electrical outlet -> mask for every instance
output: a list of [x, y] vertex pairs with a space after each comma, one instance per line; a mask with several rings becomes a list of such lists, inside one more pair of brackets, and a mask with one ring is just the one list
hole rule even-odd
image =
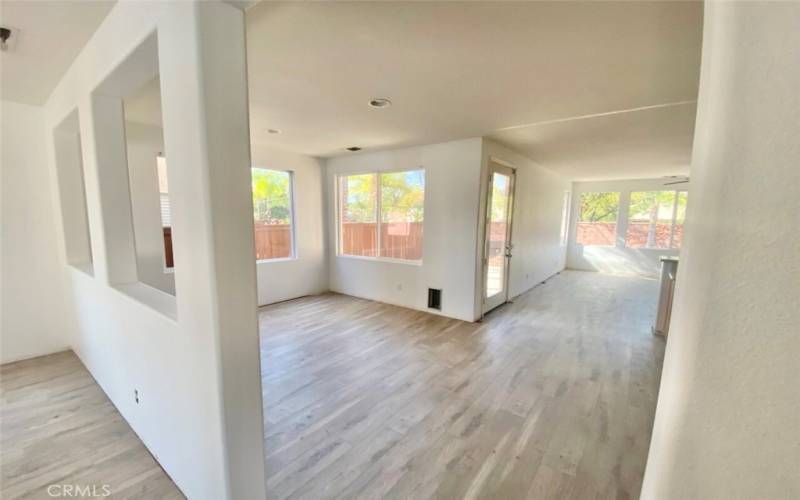
[[138, 389], [135, 389], [134, 392], [134, 399], [137, 405], [138, 404], [140, 403], [139, 393]]

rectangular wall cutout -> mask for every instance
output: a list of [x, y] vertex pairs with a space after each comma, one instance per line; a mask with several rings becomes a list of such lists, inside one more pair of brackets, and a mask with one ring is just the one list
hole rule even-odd
[[123, 98], [127, 162], [138, 280], [145, 284], [170, 294], [175, 295], [174, 271], [175, 263], [172, 245], [172, 223], [168, 176], [169, 160], [164, 147], [160, 90], [160, 77], [155, 77]]
[[85, 182], [85, 176], [82, 152], [79, 114], [76, 108], [53, 131], [54, 148], [67, 262], [72, 266], [81, 270], [90, 275], [94, 275], [94, 270], [91, 243], [91, 235], [88, 217]]
[[172, 318], [176, 318], [175, 281], [173, 272], [180, 264], [179, 259], [174, 259], [174, 267], [168, 267], [167, 250], [171, 251], [174, 234], [170, 207], [168, 232], [164, 227], [162, 191], [169, 183], [159, 183], [159, 166], [169, 174], [171, 157], [164, 147], [157, 34], [153, 32], [92, 92], [92, 108], [98, 168], [98, 180], [106, 246], [109, 283], [115, 288], [148, 306]]

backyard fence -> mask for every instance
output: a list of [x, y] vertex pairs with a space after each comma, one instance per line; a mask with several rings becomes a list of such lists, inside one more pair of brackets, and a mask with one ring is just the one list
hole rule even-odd
[[[603, 246], [615, 246], [617, 224], [613, 222], [578, 222], [576, 243], [586, 246], [598, 245]], [[625, 237], [625, 245], [630, 248], [647, 248], [649, 228], [649, 222], [641, 222], [629, 221]], [[663, 249], [670, 248], [670, 223], [662, 223], [655, 226], [654, 243], [650, 248]], [[680, 248], [683, 235], [683, 224], [676, 224], [674, 228], [673, 243], [673, 248]]]
[[[380, 257], [409, 260], [422, 260], [423, 222], [381, 223], [381, 248]], [[342, 224], [340, 237], [342, 253], [347, 255], [370, 256], [376, 256], [377, 242], [376, 223], [351, 223], [347, 222]]]

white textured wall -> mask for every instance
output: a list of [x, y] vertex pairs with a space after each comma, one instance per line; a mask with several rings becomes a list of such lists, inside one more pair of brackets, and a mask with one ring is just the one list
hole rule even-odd
[[42, 108], [5, 101], [0, 101], [0, 133], [2, 204], [2, 238], [0, 279], [2, 283], [0, 315], [0, 362], [4, 363], [67, 349], [70, 324], [65, 315], [64, 283], [60, 271], [53, 206], [51, 198], [51, 177], [48, 169], [46, 149], [42, 146], [47, 140]]
[[[635, 179], [633, 180], [623, 180], [580, 182], [573, 183], [572, 205], [570, 215], [570, 227], [567, 257], [567, 267], [573, 269], [604, 272], [609, 273], [657, 277], [660, 272], [660, 256], [679, 256], [679, 250], [671, 249], [630, 248], [625, 246], [630, 195], [634, 191], [679, 190], [690, 191], [689, 183], [674, 185], [664, 185], [667, 181], [663, 179]], [[587, 192], [620, 192], [620, 200], [616, 244], [612, 246], [584, 246], [576, 243], [576, 231], [580, 208], [580, 195]], [[692, 203], [692, 195], [688, 194], [689, 203]]]
[[678, 273], [675, 301], [642, 497], [646, 499], [791, 499], [800, 497], [800, 298], [800, 141], [800, 3], [707, 2], [698, 114], [692, 168], [693, 200], [690, 204], [686, 240]]
[[293, 191], [296, 258], [287, 260], [261, 261], [257, 263], [258, 293], [258, 304], [264, 305], [307, 295], [325, 292], [328, 288], [328, 282], [323, 207], [323, 167], [321, 161], [309, 156], [278, 150], [255, 144], [251, 144], [253, 167], [292, 171], [294, 183]]
[[[571, 189], [568, 181], [494, 141], [477, 138], [431, 145], [340, 157], [328, 160], [326, 164], [326, 185], [330, 258], [330, 289], [343, 293], [427, 311], [427, 291], [429, 287], [442, 289], [442, 314], [472, 322], [482, 315], [482, 269], [481, 260], [485, 207], [486, 173], [490, 156], [513, 163], [517, 172], [517, 181], [512, 240], [515, 246], [510, 271], [510, 297], [516, 296], [563, 269], [566, 248], [560, 244], [561, 209], [564, 191]], [[417, 265], [336, 255], [335, 175], [386, 170], [401, 170], [423, 168], [426, 172], [425, 215], [422, 265]]]
[[[253, 237], [243, 12], [221, 2], [118, 2], [60, 81], [45, 105], [45, 129], [50, 130], [77, 108], [80, 119], [94, 270], [93, 276], [64, 263], [60, 266], [78, 324], [69, 342], [95, 379], [172, 479], [189, 498], [215, 500], [265, 497], [263, 433]], [[168, 154], [175, 258], [175, 297], [127, 280], [136, 277], [131, 235], [131, 214], [120, 95], [153, 78], [152, 70], [159, 69], [165, 148]], [[152, 53], [137, 50], [157, 32], [159, 68], [154, 67]], [[60, 256], [65, 254], [60, 203], [56, 203]], [[56, 172], [52, 140], [48, 140], [51, 170]], [[134, 388], [139, 390], [140, 403], [133, 401]]]
[[[476, 248], [481, 161], [481, 138], [472, 138], [458, 141], [379, 152], [344, 156], [326, 160], [326, 208], [328, 221], [330, 288], [335, 291], [355, 296], [427, 311], [427, 291], [429, 287], [442, 289], [442, 307], [441, 314], [468, 321], [476, 320], [474, 304]], [[336, 174], [359, 173], [386, 170], [408, 170], [425, 168], [425, 201], [423, 249], [423, 264], [389, 262], [336, 255], [335, 178]]]

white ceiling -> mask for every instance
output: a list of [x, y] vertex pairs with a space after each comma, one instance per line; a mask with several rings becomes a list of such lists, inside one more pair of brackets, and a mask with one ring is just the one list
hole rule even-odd
[[508, 146], [533, 160], [574, 180], [604, 180], [638, 178], [655, 178], [667, 175], [688, 175], [690, 161], [696, 109], [696, 102], [683, 103], [549, 122], [526, 126], [508, 128], [494, 132], [489, 137]]
[[[261, 2], [247, 10], [247, 30], [251, 128], [253, 142], [321, 157], [349, 154], [343, 148], [357, 144], [367, 151], [486, 135], [573, 179], [638, 178], [688, 173], [699, 70], [702, 23], [701, 2], [659, 2]], [[160, 123], [151, 106], [159, 91], [153, 84], [131, 106], [128, 114], [145, 123]], [[26, 80], [37, 80], [27, 73], [56, 72], [40, 58], [25, 68]], [[389, 97], [394, 105], [386, 109], [371, 109], [366, 102], [375, 97]], [[96, 25], [103, 18], [89, 2], [73, 9], [92, 11]], [[46, 91], [27, 91], [30, 96], [47, 94], [67, 66], [63, 66]], [[30, 7], [26, 23], [40, 15], [40, 7]], [[44, 2], [60, 13], [61, 2]], [[267, 128], [281, 129], [281, 135], [265, 134]], [[36, 3], [3, 1], [4, 19], [7, 4]], [[53, 24], [53, 14], [48, 12], [46, 24]], [[7, 75], [3, 72], [4, 98]]]
[[43, 104], [66, 70], [114, 5], [114, 0], [73, 1], [65, 0], [48, 1], [26, 0], [1, 0], [0, 5], [0, 26], [19, 29], [19, 38], [15, 41], [13, 50], [0, 53], [0, 93], [3, 99], [35, 105]]
[[[681, 2], [455, 2], [285, 3], [263, 2], [247, 11], [248, 55], [252, 134], [254, 141], [318, 156], [347, 154], [343, 149], [351, 144], [373, 149], [428, 143], [487, 134], [554, 169], [578, 178], [639, 177], [687, 172], [693, 126], [692, 105], [670, 106], [657, 111], [634, 111], [610, 117], [565, 121], [557, 124], [498, 132], [509, 127], [696, 100], [701, 44], [702, 4]], [[393, 107], [376, 111], [366, 105], [372, 97], [390, 97]], [[265, 135], [267, 127], [283, 130], [281, 135]]]

